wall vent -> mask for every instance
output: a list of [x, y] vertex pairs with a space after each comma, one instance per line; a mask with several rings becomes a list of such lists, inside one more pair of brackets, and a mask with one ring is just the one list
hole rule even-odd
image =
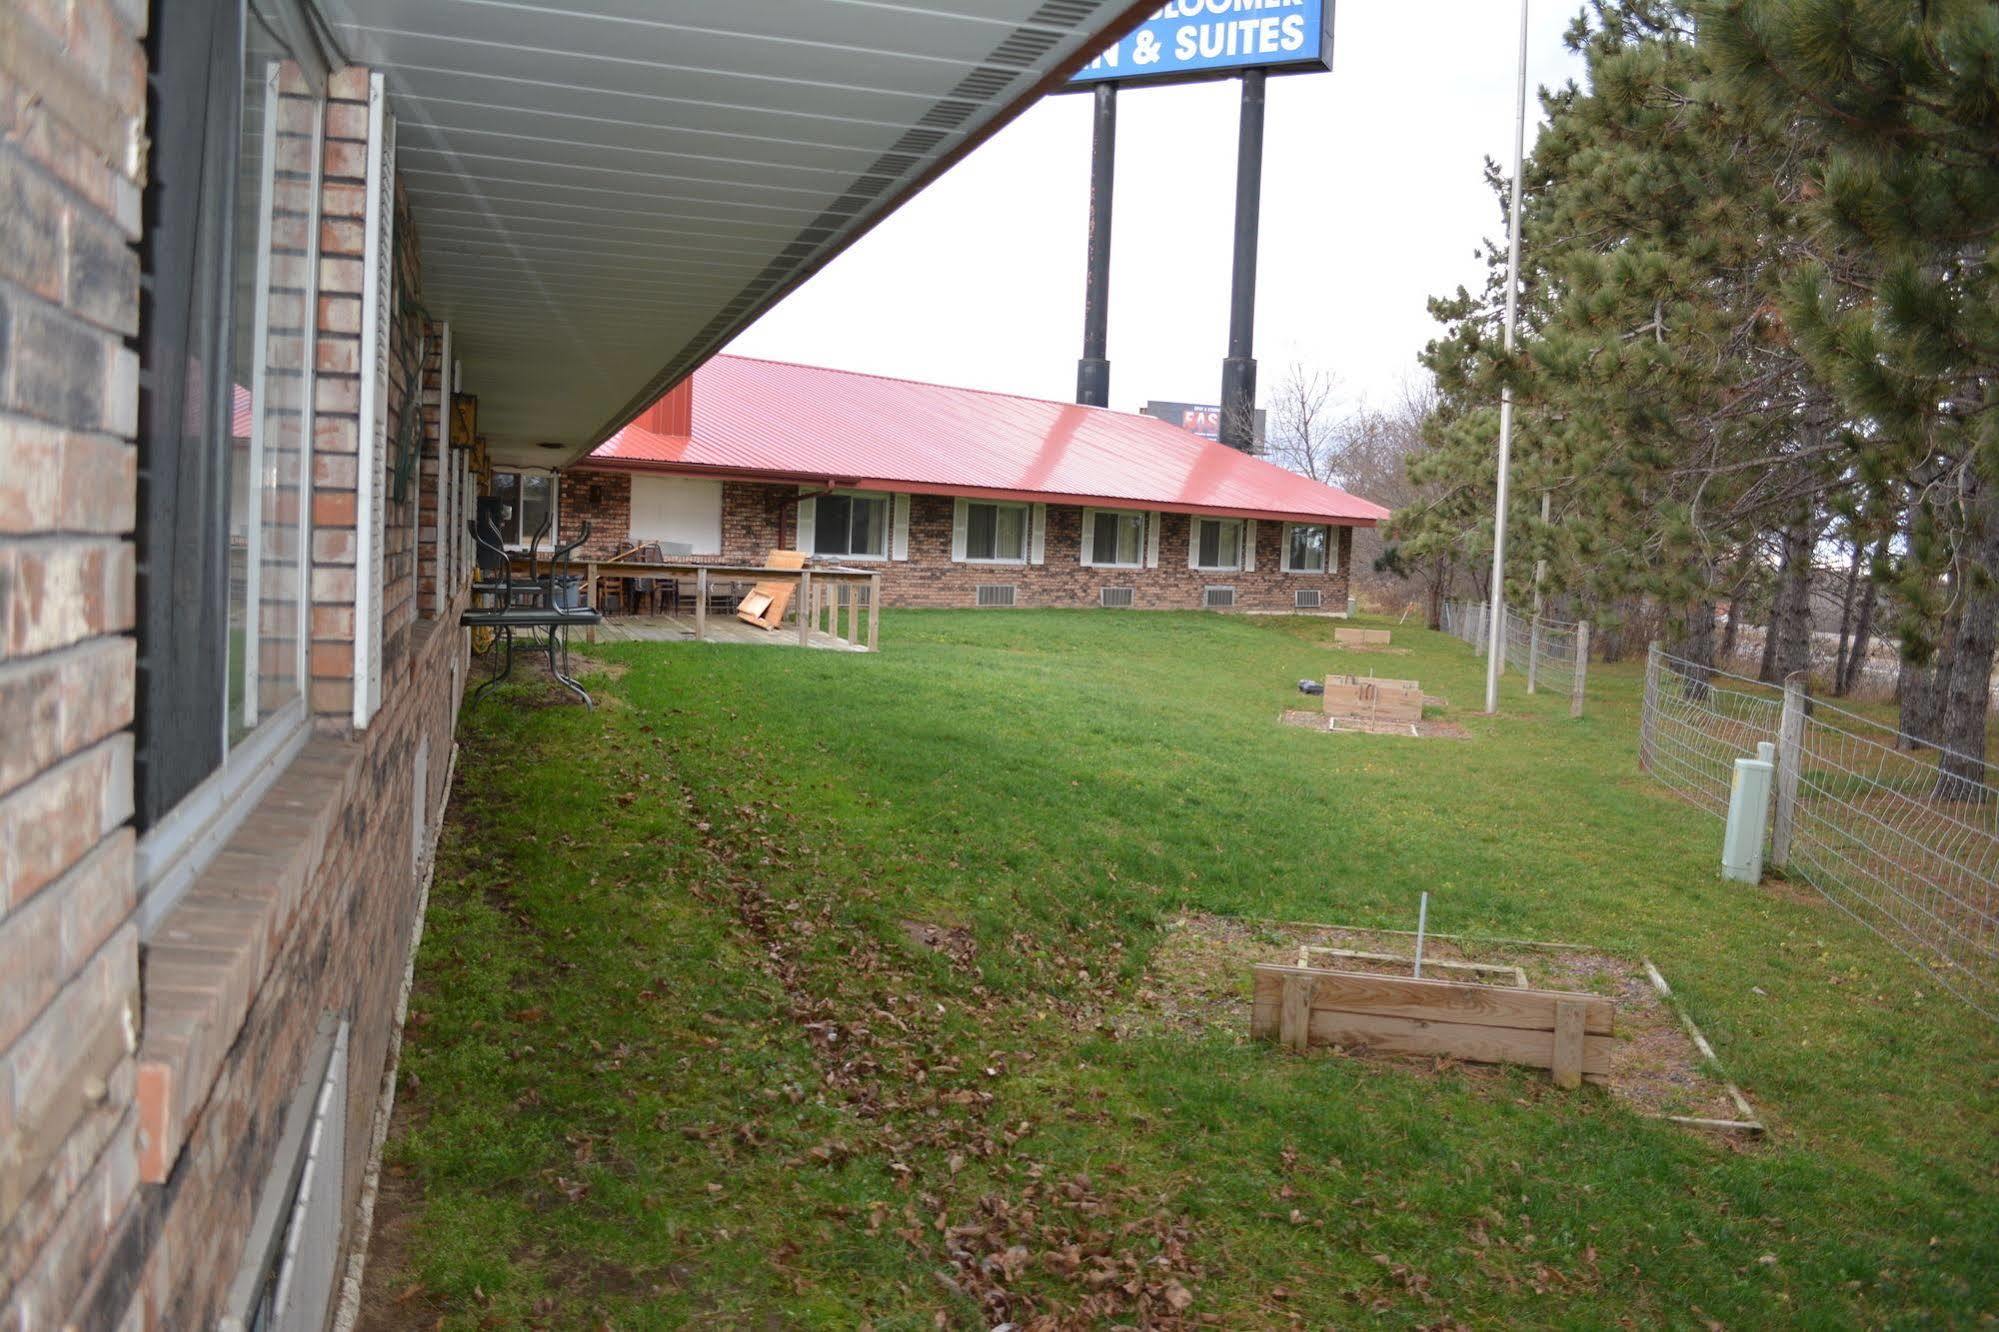
[[1235, 604], [1236, 589], [1232, 586], [1206, 586], [1204, 590], [1204, 607], [1211, 609], [1232, 608]]
[[1010, 607], [1016, 605], [1016, 585], [978, 585], [976, 591], [976, 605], [980, 607]]
[[1100, 605], [1109, 608], [1130, 608], [1134, 606], [1135, 589], [1128, 587], [1102, 587], [1100, 591]]
[[1322, 605], [1322, 591], [1318, 589], [1300, 589], [1295, 591], [1294, 606], [1298, 609], [1319, 609]]

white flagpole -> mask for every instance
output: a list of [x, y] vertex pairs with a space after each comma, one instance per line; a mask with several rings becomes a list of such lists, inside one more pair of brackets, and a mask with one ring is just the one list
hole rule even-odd
[[[1498, 456], [1493, 558], [1490, 589], [1485, 714], [1497, 713], [1499, 676], [1504, 661], [1506, 620], [1504, 594], [1506, 522], [1514, 406], [1511, 387], [1503, 388]], [[1527, 114], [1527, 73], [1529, 0], [1521, 0], [1515, 153], [1511, 195], [1509, 258], [1507, 278], [1504, 348], [1509, 357], [1515, 348], [1521, 243], [1521, 201]]]

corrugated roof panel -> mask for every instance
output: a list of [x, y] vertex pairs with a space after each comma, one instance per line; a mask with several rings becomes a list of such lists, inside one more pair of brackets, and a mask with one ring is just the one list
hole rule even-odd
[[1389, 516], [1383, 507], [1197, 436], [1153, 417], [992, 392], [735, 356], [718, 356], [694, 374], [692, 435], [672, 436], [629, 426], [590, 455], [593, 461], [652, 469], [872, 484], [892, 489], [1018, 493], [1140, 506], [1318, 519], [1369, 526]]

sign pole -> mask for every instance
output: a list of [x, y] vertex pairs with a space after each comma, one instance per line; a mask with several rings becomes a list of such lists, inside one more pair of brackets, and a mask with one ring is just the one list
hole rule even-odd
[[1256, 389], [1256, 364], [1252, 351], [1260, 203], [1266, 72], [1254, 67], [1243, 74], [1238, 159], [1229, 340], [1222, 379], [1220, 442], [1247, 453], [1255, 451], [1254, 420]]
[[1092, 147], [1089, 232], [1082, 358], [1078, 362], [1076, 402], [1083, 405], [1103, 407], [1109, 406], [1109, 364], [1107, 354], [1108, 295], [1112, 230], [1117, 85], [1112, 82], [1099, 82], [1094, 89], [1094, 125]]
[[[1485, 712], [1489, 716], [1498, 712], [1498, 682], [1505, 651], [1505, 546], [1514, 401], [1511, 384], [1503, 387], [1498, 451], [1494, 541], [1489, 602], [1491, 609], [1486, 671]], [[1509, 359], [1515, 348], [1521, 247], [1522, 182], [1527, 109], [1527, 73], [1529, 0], [1521, 0], [1515, 155], [1511, 194], [1509, 253], [1503, 349]]]

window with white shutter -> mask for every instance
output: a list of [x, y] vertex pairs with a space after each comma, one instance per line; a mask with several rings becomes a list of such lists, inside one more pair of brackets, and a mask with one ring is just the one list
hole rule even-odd
[[369, 80], [369, 143], [364, 248], [365, 289], [363, 293], [359, 439], [361, 452], [357, 494], [356, 583], [353, 721], [357, 728], [367, 726], [381, 703], [388, 407], [388, 364], [394, 301], [393, 205], [396, 122], [387, 112], [384, 76], [375, 72]]

